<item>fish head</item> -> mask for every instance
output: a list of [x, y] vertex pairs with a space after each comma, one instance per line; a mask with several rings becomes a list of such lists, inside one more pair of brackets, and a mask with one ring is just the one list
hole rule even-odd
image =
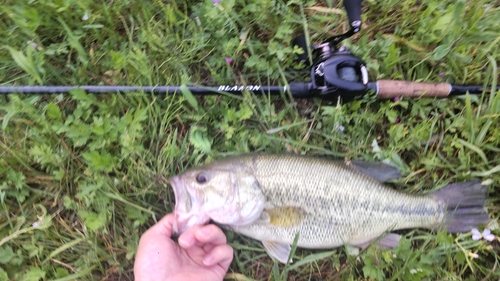
[[248, 169], [236, 166], [223, 166], [221, 167], [209, 165], [199, 168], [191, 169], [180, 175], [172, 177], [169, 181], [173, 188], [176, 202], [174, 212], [176, 219], [173, 229], [175, 233], [180, 234], [192, 226], [205, 224], [212, 220], [218, 223], [231, 226], [238, 226], [250, 224], [260, 217], [266, 201], [258, 182]]

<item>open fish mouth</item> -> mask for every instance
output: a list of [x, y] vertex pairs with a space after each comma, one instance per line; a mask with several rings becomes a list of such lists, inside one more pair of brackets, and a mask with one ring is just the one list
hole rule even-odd
[[179, 211], [177, 210], [181, 208], [181, 205], [183, 205], [183, 211], [185, 212], [189, 212], [191, 208], [191, 199], [189, 195], [187, 194], [187, 190], [185, 189], [181, 179], [177, 176], [175, 176], [168, 180], [171, 184], [173, 188], [175, 199], [176, 204], [175, 207], [175, 211]]
[[192, 226], [200, 224], [204, 224], [209, 221], [210, 218], [204, 214], [201, 208], [200, 200], [196, 197], [196, 192], [190, 192], [191, 189], [187, 183], [183, 182], [182, 178], [175, 176], [169, 179], [169, 181], [172, 186], [174, 192], [175, 202], [174, 214], [176, 219], [173, 225], [173, 232], [178, 235], [182, 233]]

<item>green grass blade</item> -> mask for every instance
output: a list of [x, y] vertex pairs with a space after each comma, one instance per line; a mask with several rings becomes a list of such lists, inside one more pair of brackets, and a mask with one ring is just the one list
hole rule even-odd
[[488, 158], [487, 158], [485, 153], [478, 147], [466, 141], [461, 139], [457, 139], [457, 142], [468, 148], [473, 151], [477, 153], [486, 165], [489, 163]]
[[311, 254], [299, 260], [288, 266], [287, 266], [286, 270], [290, 271], [295, 270], [300, 267], [307, 264], [314, 263], [325, 258], [330, 257], [336, 253], [336, 251], [325, 251], [327, 252], [323, 252]]
[[60, 253], [86, 240], [82, 238], [80, 238], [64, 244], [50, 253], [47, 257], [42, 263], [43, 264], [47, 263], [50, 259], [56, 256]]
[[35, 79], [38, 84], [43, 84], [43, 82], [42, 78], [38, 72], [37, 67], [35, 66], [33, 61], [31, 57], [25, 55], [20, 51], [17, 50], [12, 47], [8, 46], [5, 47], [8, 49], [11, 56], [18, 66]]
[[80, 280], [89, 275], [95, 268], [93, 267], [91, 268], [86, 268], [82, 270], [79, 270], [79, 272], [72, 274], [66, 276], [62, 278], [53, 279], [52, 281], [65, 281], [76, 280]]
[[196, 99], [192, 93], [189, 89], [185, 84], [183, 84], [180, 86], [180, 90], [184, 97], [193, 108], [196, 109], [198, 108], [198, 104]]

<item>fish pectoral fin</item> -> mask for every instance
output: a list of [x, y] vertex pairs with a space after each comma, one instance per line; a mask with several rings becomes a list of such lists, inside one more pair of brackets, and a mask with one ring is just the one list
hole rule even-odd
[[378, 238], [372, 239], [362, 243], [354, 244], [353, 245], [364, 249], [368, 247], [370, 245], [375, 241], [375, 245], [380, 248], [392, 249], [399, 245], [399, 242], [401, 238], [401, 235], [393, 233], [390, 233], [381, 238]]
[[303, 221], [305, 214], [302, 208], [296, 207], [285, 206], [283, 207], [279, 207], [263, 210], [268, 224], [279, 227], [293, 227], [299, 225]]
[[[285, 244], [271, 241], [262, 241], [263, 244], [266, 250], [269, 255], [277, 260], [282, 263], [287, 263], [291, 251], [291, 247], [289, 244]], [[290, 263], [292, 263], [292, 259], [290, 257]]]
[[376, 162], [370, 162], [358, 160], [350, 160], [346, 165], [351, 165], [359, 171], [372, 177], [381, 182], [386, 182], [390, 180], [397, 179], [401, 177], [400, 171], [395, 167], [387, 164]]

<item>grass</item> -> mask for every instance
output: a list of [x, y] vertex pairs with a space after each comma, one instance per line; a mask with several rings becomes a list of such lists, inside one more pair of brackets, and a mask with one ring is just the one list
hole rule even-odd
[[[0, 280], [133, 280], [132, 265], [139, 237], [156, 219], [171, 211], [174, 203], [172, 190], [159, 179], [226, 155], [250, 151], [305, 153], [390, 162], [402, 169], [404, 176], [394, 187], [418, 194], [452, 182], [476, 178], [490, 183], [491, 199], [488, 204], [491, 217], [498, 221], [500, 210], [500, 93], [495, 93], [441, 100], [435, 99], [385, 101], [365, 100], [343, 105], [316, 100], [292, 100], [288, 97], [271, 97], [251, 95], [199, 97], [195, 102], [180, 93], [172, 96], [152, 96], [144, 93], [91, 95], [76, 91], [66, 95], [12, 95], [0, 97]], [[290, 43], [293, 36], [307, 32], [311, 41], [318, 42], [348, 29], [341, 5], [332, 1], [222, 0], [217, 6], [211, 1], [17, 1], [7, 0], [0, 3], [0, 84], [49, 85], [182, 84], [284, 83], [284, 79], [306, 79], [307, 73], [295, 71], [294, 51]], [[438, 1], [364, 1], [362, 33], [343, 43], [366, 62], [371, 79], [395, 79], [472, 84], [495, 84], [499, 81], [500, 41], [500, 6], [486, 0]], [[297, 249], [294, 264], [285, 266], [273, 263], [258, 242], [229, 232], [228, 237], [235, 250], [235, 258], [227, 277], [231, 280], [496, 280], [500, 277], [500, 244], [498, 240], [492, 242], [471, 240], [471, 233], [457, 235], [410, 230], [394, 252], [369, 248], [358, 257], [348, 256], [343, 248], [320, 251]]]

